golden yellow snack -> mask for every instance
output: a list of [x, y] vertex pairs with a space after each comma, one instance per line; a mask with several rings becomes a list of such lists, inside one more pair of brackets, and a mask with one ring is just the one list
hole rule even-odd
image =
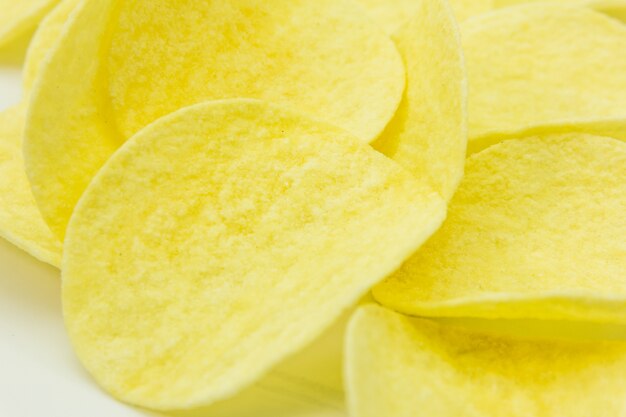
[[407, 75], [407, 87], [399, 109], [385, 131], [373, 144], [375, 148], [396, 161], [420, 178], [424, 178], [446, 199], [451, 198], [462, 176], [467, 144], [466, 77], [457, 26], [445, 0], [426, 0], [416, 3], [420, 6], [413, 16], [393, 37], [397, 47], [404, 59]]
[[59, 267], [61, 256], [61, 244], [49, 229], [43, 220], [34, 201], [23, 166], [21, 147], [21, 139], [25, 116], [25, 109], [23, 105], [18, 105], [0, 113], [0, 237], [4, 238], [42, 261]]
[[524, 3], [539, 2], [551, 1], [551, 2], [571, 5], [575, 5], [588, 7], [608, 15], [619, 20], [626, 22], [626, 0], [495, 0], [493, 4], [494, 8], [499, 8], [508, 7]]
[[[567, 5], [535, 3], [506, 8], [467, 21], [461, 28], [469, 82], [469, 151], [474, 152], [508, 137], [547, 132], [567, 132], [574, 128], [591, 134], [610, 135], [626, 141], [626, 68], [626, 55], [623, 51], [626, 43], [626, 25], [592, 10]], [[613, 130], [605, 130], [605, 124], [610, 124]]]
[[486, 335], [439, 325], [429, 320], [413, 320], [375, 305], [369, 305], [356, 312], [349, 325], [346, 350], [346, 385], [349, 408], [353, 417], [413, 417], [420, 415], [431, 417], [457, 417], [461, 416], [484, 417], [595, 417], [620, 416], [626, 414], [626, 343], [601, 341], [525, 340]]
[[[373, 18], [377, 20], [388, 33], [394, 33], [407, 22], [414, 18], [422, 7], [420, 0], [359, 0], [370, 12]], [[450, 6], [451, 6], [457, 21], [461, 22], [473, 16], [483, 13], [492, 9], [493, 5], [493, 0], [450, 0]]]
[[62, 30], [72, 11], [78, 4], [80, 0], [62, 0], [42, 21], [37, 30], [29, 46], [24, 64], [23, 77], [24, 90], [28, 93], [31, 89], [40, 66], [46, 55], [53, 47], [60, 38]]
[[580, 134], [567, 134], [506, 141], [468, 158], [465, 177], [450, 204], [448, 219], [438, 233], [397, 272], [374, 289], [374, 297], [384, 305], [402, 312], [416, 315], [497, 318], [523, 318], [626, 323], [626, 176], [626, 143], [614, 139]]
[[0, 0], [0, 50], [9, 47], [13, 41], [35, 30], [39, 23], [50, 10], [54, 7], [58, 0]]
[[291, 1], [233, 0], [174, 2], [159, 0], [148, 2], [87, 1], [75, 14], [71, 24], [43, 72], [39, 88], [35, 90], [27, 129], [25, 145], [27, 168], [36, 199], [48, 224], [57, 235], [63, 236], [74, 205], [93, 176], [115, 149], [129, 137], [150, 122], [181, 107], [206, 100], [237, 97], [257, 98], [289, 107], [343, 128], [366, 142], [373, 140], [384, 128], [395, 112], [404, 90], [404, 70], [401, 59], [391, 40], [376, 28], [361, 9], [350, 0]]
[[63, 261], [63, 303], [67, 329], [81, 361], [104, 388], [123, 401], [154, 409], [186, 409], [208, 404], [231, 395], [253, 382], [286, 356], [304, 347], [380, 280], [393, 271], [437, 229], [446, 213], [444, 200], [395, 163], [339, 129], [252, 100], [238, 99], [199, 104], [162, 118], [133, 137], [103, 167], [80, 200], [68, 228]]
[[626, 1], [622, 0], [589, 0], [589, 4], [596, 10], [608, 15], [625, 23], [626, 23]]
[[0, 235], [37, 258], [56, 267], [60, 265], [62, 246], [58, 238], [54, 236], [44, 221], [33, 197], [30, 185], [24, 169], [22, 146], [22, 139], [31, 87], [43, 58], [58, 39], [64, 23], [67, 19], [72, 8], [77, 4], [79, 0], [64, 0], [44, 18], [31, 42], [25, 63], [24, 76], [24, 97], [19, 105], [0, 113], [0, 206]]

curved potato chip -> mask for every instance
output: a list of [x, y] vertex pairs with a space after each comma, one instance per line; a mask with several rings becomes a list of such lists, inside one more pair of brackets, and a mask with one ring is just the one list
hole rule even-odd
[[625, 23], [626, 23], [626, 1], [622, 0], [596, 0], [588, 2], [592, 8], [598, 11], [608, 15]]
[[[373, 18], [380, 23], [385, 30], [389, 33], [395, 33], [402, 26], [412, 19], [422, 8], [421, 1], [417, 0], [359, 0], [370, 12]], [[451, 6], [457, 21], [461, 22], [471, 17], [492, 9], [493, 0], [450, 0], [450, 6]]]
[[200, 104], [165, 117], [138, 133], [107, 162], [83, 195], [68, 228], [63, 261], [63, 303], [67, 327], [77, 353], [91, 374], [113, 395], [127, 402], [155, 409], [182, 409], [205, 405], [231, 395], [255, 380], [287, 355], [305, 346], [374, 284], [393, 271], [437, 229], [445, 215], [445, 202], [398, 165], [341, 130], [254, 101], [241, 99]]
[[439, 325], [429, 320], [413, 320], [371, 304], [355, 313], [349, 325], [346, 350], [346, 384], [349, 408], [353, 417], [412, 417], [419, 415], [434, 417], [457, 417], [461, 416], [484, 417], [504, 416], [511, 417], [595, 417], [620, 416], [626, 414], [626, 344], [621, 342], [546, 340], [525, 340], [486, 335]]
[[374, 289], [374, 297], [381, 303], [404, 313], [429, 316], [461, 316], [465, 317], [553, 319], [626, 323], [626, 203], [626, 143], [614, 139], [576, 134], [508, 140], [468, 158], [465, 176], [450, 205], [448, 220], [437, 234], [395, 274]]
[[28, 49], [24, 65], [23, 74], [24, 91], [30, 91], [41, 64], [46, 55], [60, 38], [63, 27], [68, 20], [71, 12], [78, 4], [80, 0], [63, 0], [43, 19], [32, 40]]
[[626, 22], [626, 0], [494, 0], [494, 8], [501, 8], [514, 6], [519, 4], [535, 2], [547, 2], [545, 1], [570, 5], [583, 6], [588, 7], [622, 21]]
[[[75, 13], [69, 28], [44, 70], [39, 88], [35, 90], [25, 140], [27, 170], [36, 199], [48, 224], [57, 235], [62, 236], [74, 206], [89, 181], [116, 148], [139, 129], [157, 118], [181, 107], [209, 99], [239, 97], [260, 98], [278, 104], [284, 104], [346, 129], [365, 141], [373, 141], [395, 113], [404, 89], [404, 70], [400, 56], [389, 38], [377, 30], [353, 2], [348, 0], [292, 1], [242, 0], [194, 1], [185, 3], [164, 1], [111, 3], [104, 1], [88, 2]], [[172, 26], [173, 15], [178, 22]]]
[[511, 136], [525, 136], [539, 128], [546, 127], [546, 132], [566, 132], [572, 125], [587, 133], [605, 135], [611, 133], [603, 130], [606, 123], [621, 122], [621, 133], [617, 138], [626, 140], [626, 72], [626, 56], [623, 52], [626, 44], [626, 26], [606, 16], [587, 9], [555, 4], [528, 4], [499, 10], [470, 20], [462, 26], [462, 36], [469, 81], [469, 151], [476, 151]]
[[0, 236], [4, 238], [42, 261], [58, 267], [61, 259], [61, 245], [57, 238], [53, 235], [43, 220], [36, 206], [23, 166], [21, 147], [21, 140], [25, 117], [25, 110], [23, 105], [19, 105], [0, 113]]
[[493, 8], [493, 0], [449, 0], [450, 5], [452, 8], [455, 17], [458, 22], [462, 22], [470, 18], [489, 11]]
[[466, 78], [459, 36], [454, 18], [445, 0], [424, 0], [416, 3], [419, 7], [413, 18], [396, 33], [393, 38], [404, 60], [407, 73], [407, 87], [399, 109], [385, 131], [373, 144], [375, 148], [396, 161], [420, 178], [425, 178], [447, 201], [451, 198], [462, 176], [467, 144]]
[[3, 13], [0, 13], [0, 49], [6, 48], [14, 41], [22, 36], [32, 32], [44, 17], [54, 6], [59, 0], [0, 0], [0, 9]]
[[3, 174], [0, 180], [0, 235], [40, 260], [56, 267], [60, 266], [62, 246], [57, 237], [53, 235], [44, 221], [35, 201], [25, 172], [22, 151], [22, 139], [26, 117], [28, 99], [33, 81], [45, 55], [59, 38], [61, 29], [71, 10], [79, 0], [64, 0], [43, 19], [31, 42], [25, 64], [24, 85], [25, 97], [20, 104], [9, 110], [0, 113], [0, 170]]

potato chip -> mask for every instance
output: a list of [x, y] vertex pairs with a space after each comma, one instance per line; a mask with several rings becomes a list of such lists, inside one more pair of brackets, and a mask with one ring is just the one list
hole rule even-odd
[[[370, 12], [373, 18], [377, 20], [388, 33], [395, 33], [402, 26], [413, 18], [422, 8], [421, 1], [415, 0], [359, 0]], [[450, 3], [457, 21], [463, 21], [471, 17], [492, 9], [493, 0], [451, 0]]]
[[365, 141], [371, 141], [381, 132], [395, 112], [404, 90], [404, 70], [401, 59], [391, 40], [377, 29], [351, 0], [294, 1], [238, 0], [171, 2], [162, 0], [139, 3], [135, 0], [116, 3], [104, 1], [87, 2], [80, 9], [45, 69], [34, 95], [25, 141], [27, 169], [36, 199], [47, 222], [58, 236], [62, 237], [73, 207], [92, 177], [117, 147], [138, 130], [155, 119], [181, 107], [209, 99], [240, 97], [258, 98], [289, 107], [343, 128]]
[[429, 316], [452, 316], [498, 318], [523, 318], [626, 323], [626, 187], [626, 143], [614, 139], [578, 134], [571, 134], [510, 140], [469, 157], [464, 178], [450, 205], [448, 220], [436, 235], [396, 273], [374, 289], [374, 297], [383, 304], [405, 313]]
[[539, 2], [552, 1], [556, 3], [561, 3], [565, 4], [583, 6], [588, 7], [622, 21], [626, 22], [626, 1], [622, 0], [494, 0], [494, 8], [499, 8], [508, 7], [524, 3]]
[[353, 417], [413, 417], [418, 415], [432, 417], [457, 417], [461, 416], [484, 417], [595, 417], [620, 416], [626, 414], [626, 342], [545, 340], [524, 340], [486, 335], [442, 326], [427, 320], [413, 320], [375, 305], [370, 305], [357, 312], [349, 325], [346, 350], [346, 383], [349, 408]]
[[123, 401], [154, 409], [182, 409], [205, 405], [232, 395], [255, 380], [280, 360], [310, 342], [378, 281], [392, 272], [437, 229], [445, 214], [444, 200], [395, 163], [343, 131], [252, 100], [238, 99], [198, 104], [161, 119], [132, 138], [107, 163], [84, 193], [69, 224], [63, 259], [63, 302], [67, 328], [80, 359], [102, 386]]
[[511, 136], [525, 136], [545, 127], [547, 132], [567, 132], [574, 126], [589, 134], [607, 135], [611, 133], [604, 130], [605, 124], [620, 124], [618, 139], [626, 139], [626, 68], [626, 56], [623, 52], [626, 44], [626, 26], [611, 18], [587, 9], [555, 4], [527, 4], [492, 12], [466, 22], [462, 28], [463, 42], [469, 81], [469, 127], [470, 131], [469, 148], [473, 152]]
[[21, 147], [21, 138], [25, 116], [24, 106], [20, 105], [10, 109], [0, 112], [0, 236], [41, 260], [55, 266], [59, 266], [61, 257], [61, 245], [56, 237], [50, 231], [40, 215], [31, 192], [23, 166]]
[[0, 0], [0, 37], [0, 50], [9, 47], [15, 41], [26, 34], [32, 33], [43, 18], [54, 6], [59, 0]]
[[414, 17], [393, 36], [396, 45], [404, 59], [407, 72], [407, 89], [398, 111], [383, 134], [373, 145], [378, 150], [395, 160], [417, 176], [428, 180], [433, 188], [448, 200], [452, 196], [463, 173], [467, 142], [466, 79], [458, 31], [450, 10], [444, 0], [426, 0], [415, 3], [420, 6]]
[[24, 65], [23, 75], [24, 91], [30, 91], [41, 64], [47, 54], [60, 38], [62, 30], [72, 11], [78, 4], [80, 0], [62, 0], [42, 21], [33, 38], [29, 47]]
[[595, 1], [590, 1], [590, 5], [596, 10], [612, 17], [626, 23], [626, 1], [620, 0], [593, 0]]
[[0, 114], [0, 170], [2, 174], [0, 181], [0, 235], [37, 258], [56, 267], [60, 265], [62, 245], [57, 237], [53, 235], [44, 221], [34, 199], [24, 168], [22, 152], [22, 138], [26, 117], [28, 99], [33, 82], [44, 56], [59, 38], [62, 27], [78, 0], [64, 0], [51, 12], [43, 20], [32, 40], [25, 63], [24, 88], [25, 96], [21, 104]]

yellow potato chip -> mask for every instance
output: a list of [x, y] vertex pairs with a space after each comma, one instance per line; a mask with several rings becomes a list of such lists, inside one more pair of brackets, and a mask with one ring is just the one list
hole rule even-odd
[[48, 228], [38, 210], [31, 192], [26, 175], [24, 171], [21, 148], [21, 139], [25, 116], [25, 109], [23, 105], [19, 105], [0, 113], [0, 236], [4, 238], [37, 258], [54, 266], [59, 266], [61, 257], [61, 244]]
[[[422, 8], [421, 1], [417, 0], [359, 0], [370, 12], [373, 18], [377, 20], [388, 33], [394, 33], [407, 22], [411, 20]], [[473, 16], [483, 13], [492, 9], [493, 0], [450, 0], [450, 6], [451, 6], [457, 21], [461, 22]]]
[[614, 139], [578, 134], [570, 134], [509, 140], [468, 158], [465, 177], [450, 204], [448, 219], [438, 233], [397, 272], [374, 289], [374, 297], [381, 303], [404, 313], [429, 316], [553, 319], [626, 323], [626, 180], [626, 143]]
[[371, 141], [382, 131], [395, 112], [404, 90], [404, 70], [401, 59], [391, 40], [377, 29], [351, 0], [292, 1], [234, 0], [171, 2], [160, 0], [148, 2], [103, 0], [98, 2], [86, 2], [79, 9], [43, 72], [39, 88], [35, 90], [25, 140], [27, 170], [36, 199], [48, 224], [59, 237], [63, 236], [73, 207], [92, 177], [117, 147], [138, 130], [155, 119], [181, 107], [210, 99], [241, 97], [258, 98], [296, 109], [343, 128], [365, 141]]
[[375, 148], [396, 161], [420, 178], [425, 178], [446, 200], [452, 196], [462, 176], [467, 142], [466, 79], [460, 42], [456, 24], [445, 0], [426, 0], [415, 3], [420, 6], [413, 17], [393, 37], [397, 47], [404, 59], [407, 73], [407, 86], [404, 97], [396, 114], [385, 131], [373, 144]]
[[544, 339], [526, 340], [485, 335], [444, 326], [425, 320], [413, 320], [372, 304], [358, 311], [349, 324], [346, 351], [346, 384], [349, 408], [353, 417], [414, 417], [418, 415], [432, 417], [457, 417], [461, 416], [484, 417], [595, 417], [621, 416], [626, 413], [626, 342], [548, 340]]
[[462, 22], [470, 18], [486, 12], [493, 8], [493, 0], [449, 0], [450, 5], [458, 22]]
[[608, 15], [619, 20], [626, 22], [626, 1], [622, 0], [495, 0], [493, 4], [494, 8], [501, 8], [508, 7], [524, 3], [539, 2], [544, 2], [548, 1], [558, 3], [588, 7]]
[[54, 7], [58, 0], [0, 0], [0, 50], [9, 47], [15, 41], [21, 37], [33, 31], [48, 12]]
[[59, 38], [62, 26], [79, 0], [64, 0], [51, 12], [43, 20], [31, 42], [25, 64], [24, 84], [25, 96], [22, 103], [0, 114], [0, 170], [2, 174], [0, 181], [0, 235], [37, 258], [56, 267], [60, 266], [61, 252], [62, 248], [58, 238], [54, 236], [43, 219], [34, 199], [24, 168], [22, 152], [22, 140], [30, 90], [44, 56]]
[[[626, 141], [626, 68], [626, 55], [623, 50], [626, 43], [626, 26], [611, 18], [587, 9], [563, 5], [542, 3], [521, 5], [500, 10], [470, 20], [462, 26], [463, 42], [469, 81], [469, 151], [473, 152], [512, 136], [523, 136], [541, 131], [536, 129], [546, 128], [545, 132], [568, 132], [573, 127], [590, 134], [610, 135]], [[614, 128], [609, 131], [604, 130], [607, 123]]]
[[445, 215], [445, 202], [401, 167], [343, 131], [252, 100], [238, 99], [197, 104], [161, 119], [134, 136], [107, 163], [95, 177], [78, 204], [68, 228], [63, 261], [63, 304], [67, 328], [80, 359], [101, 385], [121, 400], [153, 409], [184, 409], [205, 405], [234, 394], [258, 378], [281, 359], [308, 344], [373, 285], [393, 271], [437, 229]]
[[41, 64], [47, 54], [60, 38], [62, 30], [72, 11], [78, 4], [80, 0], [63, 0], [43, 19], [32, 40], [29, 47], [24, 64], [23, 75], [24, 91], [30, 91]]
[[612, 17], [626, 23], [626, 1], [622, 0], [595, 0], [588, 3], [596, 10]]

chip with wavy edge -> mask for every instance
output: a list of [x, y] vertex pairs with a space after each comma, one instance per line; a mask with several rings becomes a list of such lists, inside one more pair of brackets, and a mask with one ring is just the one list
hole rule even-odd
[[404, 70], [401, 59], [391, 40], [375, 27], [360, 8], [350, 0], [237, 1], [142, 2], [139, 8], [136, 1], [116, 2], [106, 0], [84, 2], [44, 70], [33, 98], [26, 134], [25, 146], [27, 169], [36, 199], [48, 224], [62, 238], [73, 207], [92, 177], [119, 145], [147, 123], [180, 107], [213, 98], [245, 97], [259, 98], [288, 106], [346, 129], [365, 141], [373, 140], [393, 116], [404, 90]]
[[451, 198], [462, 176], [467, 144], [466, 78], [458, 30], [450, 9], [445, 0], [425, 0], [419, 2], [413, 17], [393, 35], [393, 39], [404, 60], [407, 74], [407, 87], [398, 111], [384, 132], [373, 144], [375, 148], [396, 161], [420, 178], [424, 178], [446, 199]]
[[511, 417], [598, 417], [623, 415], [626, 411], [626, 342], [557, 340], [538, 339], [527, 340], [485, 335], [456, 328], [443, 326], [429, 320], [413, 320], [375, 305], [361, 308], [352, 318], [347, 332], [346, 353], [346, 387], [351, 417], [412, 417], [419, 415], [434, 417], [456, 417], [461, 416], [484, 417], [504, 416]]
[[438, 233], [396, 273], [374, 288], [374, 297], [382, 304], [408, 314], [431, 316], [463, 316], [467, 317], [552, 319], [626, 323], [626, 188], [626, 143], [614, 139], [580, 134], [568, 134], [510, 140], [493, 146], [468, 158], [464, 179], [450, 204], [448, 219]]
[[0, 50], [11, 45], [12, 42], [23, 36], [33, 32], [39, 23], [50, 10], [54, 7], [58, 0], [0, 0], [0, 9], [3, 13], [0, 13]]
[[[377, 20], [388, 33], [394, 33], [407, 22], [414, 18], [422, 6], [420, 0], [359, 0], [370, 12], [373, 18]], [[457, 21], [463, 21], [473, 16], [483, 13], [492, 9], [493, 0], [450, 0], [450, 5]]]
[[529, 134], [578, 130], [586, 133], [611, 136], [626, 140], [626, 68], [626, 56], [623, 52], [626, 41], [626, 26], [611, 18], [585, 8], [564, 5], [543, 3], [516, 6], [489, 13], [467, 21], [462, 27], [462, 37], [469, 82], [469, 151], [474, 152], [509, 137], [522, 136]]
[[43, 220], [34, 201], [26, 175], [24, 171], [21, 148], [21, 138], [25, 117], [24, 105], [18, 105], [0, 113], [0, 236], [39, 259], [54, 266], [59, 266], [61, 258], [61, 244], [49, 229]]
[[438, 195], [392, 161], [343, 131], [256, 101], [243, 99], [203, 103], [177, 112], [150, 125], [125, 144], [100, 171], [79, 202], [68, 228], [63, 261], [63, 302], [66, 325], [75, 348], [84, 365], [105, 389], [124, 401], [154, 409], [184, 409], [204, 405], [233, 394], [265, 373], [271, 366], [311, 341], [376, 283], [400, 266], [439, 226], [445, 215], [445, 203]]

